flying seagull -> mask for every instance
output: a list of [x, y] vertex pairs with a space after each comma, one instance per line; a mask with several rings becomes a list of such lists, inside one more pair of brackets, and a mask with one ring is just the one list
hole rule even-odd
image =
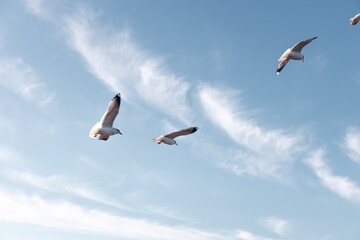
[[350, 25], [356, 25], [360, 20], [360, 13], [358, 14], [352, 18], [350, 18], [350, 22], [351, 20]]
[[118, 129], [112, 127], [115, 119], [119, 111], [119, 109], [121, 101], [121, 96], [119, 92], [110, 102], [107, 110], [100, 121], [95, 124], [92, 128], [89, 134], [89, 137], [94, 138], [98, 137], [99, 140], [103, 140], [105, 141], [112, 135], [119, 134], [123, 135], [122, 134]]
[[308, 44], [312, 41], [318, 37], [314, 37], [300, 42], [295, 45], [290, 49], [290, 48], [285, 51], [279, 59], [280, 63], [277, 68], [276, 75], [279, 75], [280, 72], [291, 59], [296, 60], [302, 60], [304, 63], [304, 57], [301, 53], [302, 48]]
[[178, 145], [174, 139], [175, 138], [179, 136], [191, 134], [197, 131], [198, 129], [198, 127], [190, 127], [188, 128], [182, 129], [182, 130], [170, 133], [166, 135], [162, 135], [157, 138], [153, 139], [153, 141], [158, 143], [158, 144], [162, 143], [166, 144], [171, 145], [175, 144]]

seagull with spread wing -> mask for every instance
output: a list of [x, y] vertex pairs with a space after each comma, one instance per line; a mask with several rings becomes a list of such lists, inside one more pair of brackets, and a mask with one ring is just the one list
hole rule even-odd
[[350, 25], [356, 25], [360, 20], [360, 13], [358, 14], [352, 18], [350, 18], [350, 22], [351, 20]]
[[158, 143], [158, 144], [162, 143], [166, 144], [171, 145], [175, 144], [178, 145], [176, 141], [173, 139], [179, 136], [181, 136], [191, 134], [197, 131], [198, 129], [198, 127], [190, 127], [188, 128], [182, 129], [182, 130], [170, 133], [166, 135], [162, 135], [157, 138], [153, 139], [153, 141]]
[[280, 72], [291, 59], [294, 60], [302, 60], [304, 63], [304, 57], [301, 53], [301, 51], [303, 48], [305, 46], [318, 37], [314, 37], [300, 42], [295, 45], [290, 49], [290, 48], [285, 51], [279, 59], [280, 63], [277, 68], [276, 75], [279, 75]]
[[107, 110], [100, 121], [95, 124], [91, 130], [89, 134], [89, 137], [94, 138], [98, 137], [99, 140], [103, 140], [105, 141], [112, 135], [119, 134], [123, 135], [122, 134], [118, 129], [112, 127], [115, 119], [119, 111], [119, 109], [121, 101], [121, 96], [119, 92], [111, 101], [109, 105]]

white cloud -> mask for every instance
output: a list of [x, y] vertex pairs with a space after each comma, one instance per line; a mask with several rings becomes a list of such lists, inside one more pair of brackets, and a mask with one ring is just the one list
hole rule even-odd
[[186, 122], [189, 114], [189, 108], [186, 101], [187, 96], [190, 86], [188, 82], [184, 81], [182, 77], [178, 77], [167, 71], [161, 58], [153, 57], [144, 50], [140, 48], [136, 42], [132, 37], [128, 28], [118, 31], [111, 30], [103, 26], [101, 28], [97, 26], [96, 16], [92, 12], [81, 10], [76, 14], [65, 18], [65, 24], [63, 28], [65, 32], [70, 46], [83, 58], [87, 65], [90, 72], [92, 73], [114, 92], [121, 92], [125, 100], [135, 96], [171, 115], [177, 117]]
[[181, 221], [189, 223], [192, 222], [200, 223], [193, 220], [183, 216], [177, 211], [174, 209], [168, 207], [160, 206], [146, 206], [147, 211], [158, 216], [165, 217]]
[[26, 8], [30, 13], [35, 15], [40, 18], [48, 18], [49, 14], [47, 9], [44, 4], [45, 4], [46, 1], [42, 0], [23, 0], [24, 4]]
[[200, 88], [199, 94], [200, 100], [206, 114], [216, 125], [225, 130], [228, 135], [244, 149], [238, 155], [234, 161], [228, 161], [221, 163], [222, 166], [231, 169], [238, 174], [267, 175], [279, 178], [294, 160], [294, 154], [301, 151], [301, 143], [302, 139], [300, 135], [292, 135], [282, 130], [266, 130], [257, 125], [251, 118], [242, 105], [239, 104], [240, 100], [237, 97], [237, 93], [233, 91], [226, 91], [205, 85]]
[[33, 102], [42, 107], [46, 106], [53, 98], [53, 94], [49, 92], [46, 86], [41, 82], [36, 74], [29, 65], [24, 62], [22, 58], [0, 58], [0, 84], [17, 94], [21, 95], [25, 99], [29, 101]]
[[266, 218], [262, 218], [260, 221], [263, 225], [271, 231], [281, 236], [285, 237], [289, 235], [291, 231], [292, 227], [292, 225], [290, 221], [288, 220], [281, 219], [277, 217], [264, 217]]
[[353, 160], [355, 162], [360, 163], [360, 131], [358, 128], [352, 127], [353, 128], [349, 128], [345, 137], [345, 149], [349, 158]]
[[[155, 215], [167, 218], [184, 221], [188, 221], [188, 219], [181, 216], [178, 212], [167, 207], [149, 206], [138, 208], [133, 207], [123, 204], [107, 195], [97, 190], [92, 186], [88, 186], [85, 184], [80, 184], [73, 180], [68, 180], [70, 178], [59, 175], [55, 175], [44, 177], [27, 172], [18, 171], [13, 169], [8, 169], [6, 172], [7, 176], [13, 180], [21, 182], [47, 191], [61, 193], [61, 194], [66, 193], [92, 201], [114, 207], [130, 212], [134, 212], [149, 215]], [[140, 175], [140, 180], [146, 182], [154, 181], [165, 186], [170, 184], [160, 177], [160, 175], [153, 171], [147, 171]], [[1, 149], [0, 147], [0, 162], [1, 160]]]
[[356, 202], [360, 203], [360, 189], [357, 184], [353, 182], [347, 177], [337, 176], [333, 174], [328, 166], [323, 159], [326, 152], [322, 149], [317, 150], [311, 153], [309, 158], [303, 160], [315, 173], [319, 177], [323, 184], [333, 192], [346, 199]]
[[4, 146], [0, 146], [0, 162], [11, 162], [18, 161], [22, 158], [16, 152], [9, 148]]
[[245, 231], [240, 231], [237, 233], [237, 237], [243, 240], [273, 240], [273, 239], [262, 236], [256, 235], [252, 233]]
[[121, 209], [130, 211], [141, 212], [134, 209], [124, 205], [97, 191], [92, 188], [77, 185], [72, 181], [68, 181], [64, 176], [53, 175], [48, 177], [44, 177], [38, 176], [28, 172], [23, 172], [12, 169], [7, 171], [7, 175], [12, 179], [18, 181], [49, 191], [54, 192], [65, 192], [96, 202], [104, 204], [115, 207]]
[[210, 233], [195, 229], [176, 226], [168, 226], [147, 220], [115, 215], [93, 209], [88, 209], [72, 203], [63, 201], [49, 201], [41, 197], [34, 195], [32, 196], [19, 193], [12, 193], [0, 187], [0, 220], [10, 222], [32, 224], [38, 225], [46, 227], [58, 228], [62, 230], [74, 230], [89, 233], [95, 233], [114, 236], [129, 239], [180, 240], [186, 239], [199, 240], [209, 240], [230, 239], [215, 233]]

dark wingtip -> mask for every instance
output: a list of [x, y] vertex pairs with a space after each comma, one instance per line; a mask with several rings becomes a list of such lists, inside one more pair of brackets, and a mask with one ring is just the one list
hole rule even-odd
[[119, 105], [121, 101], [121, 94], [119, 93], [117, 93], [114, 97], [113, 99], [117, 99], [116, 100], [118, 103]]
[[192, 127], [192, 129], [191, 133], [197, 132], [196, 131], [200, 128], [197, 127]]

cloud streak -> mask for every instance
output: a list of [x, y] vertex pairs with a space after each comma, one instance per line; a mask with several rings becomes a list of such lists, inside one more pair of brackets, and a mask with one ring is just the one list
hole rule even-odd
[[124, 205], [97, 191], [92, 188], [77, 185], [72, 182], [71, 183], [62, 176], [57, 175], [53, 175], [48, 177], [44, 177], [38, 176], [28, 172], [23, 172], [11, 169], [7, 171], [7, 175], [12, 179], [47, 191], [54, 192], [66, 192], [74, 195], [80, 197], [96, 202], [100, 203], [114, 207], [124, 210], [136, 212], [141, 212], [134, 209], [130, 207]]
[[69, 46], [81, 56], [85, 62], [90, 72], [92, 73], [114, 92], [121, 92], [125, 100], [127, 100], [133, 97], [141, 99], [147, 103], [154, 106], [171, 115], [177, 117], [186, 122], [190, 111], [187, 102], [187, 95], [191, 85], [181, 77], [178, 77], [166, 70], [163, 59], [152, 56], [144, 50], [140, 48], [127, 28], [117, 31], [102, 27], [97, 27], [97, 17], [94, 13], [82, 9], [75, 14], [64, 18], [64, 24], [63, 29], [67, 37]]
[[241, 230], [242, 231], [238, 231], [237, 237], [240, 239], [245, 240], [275, 240], [273, 239], [262, 236], [256, 235], [250, 232], [245, 231]]
[[85, 208], [70, 202], [62, 201], [49, 201], [37, 195], [28, 195], [20, 193], [13, 193], [6, 190], [0, 186], [0, 220], [3, 221], [27, 224], [33, 224], [45, 227], [57, 228], [68, 231], [71, 230], [108, 235], [130, 239], [179, 240], [187, 239], [200, 240], [210, 240], [229, 239], [218, 234], [205, 232], [200, 230], [175, 226], [168, 226], [146, 220], [114, 215], [97, 210]]
[[305, 164], [312, 169], [319, 178], [324, 186], [328, 188], [333, 192], [343, 198], [350, 200], [354, 202], [360, 203], [360, 189], [355, 182], [351, 181], [349, 178], [341, 176], [334, 175], [324, 160], [325, 151], [322, 149], [318, 149], [310, 154], [310, 158], [304, 159]]
[[30, 13], [35, 15], [40, 18], [45, 18], [45, 19], [49, 17], [49, 14], [46, 7], [44, 5], [46, 1], [42, 0], [23, 0], [24, 4], [26, 8]]
[[345, 137], [345, 145], [344, 143], [345, 149], [347, 154], [350, 159], [357, 163], [360, 163], [360, 131], [358, 128], [352, 127], [350, 128], [349, 128]]
[[4, 146], [0, 146], [0, 163], [3, 162], [8, 162], [6, 163], [18, 161], [22, 158], [16, 153], [16, 152], [9, 148]]
[[301, 135], [291, 135], [282, 130], [266, 130], [255, 123], [246, 111], [244, 106], [240, 105], [237, 97], [237, 93], [233, 91], [221, 90], [204, 84], [200, 89], [199, 94], [200, 101], [205, 112], [212, 122], [224, 130], [243, 150], [237, 155], [237, 161], [231, 162], [227, 161], [222, 163], [223, 167], [229, 168], [236, 173], [240, 175], [245, 173], [253, 175], [264, 175], [276, 177], [280, 177], [284, 171], [294, 160], [294, 154], [301, 150]]
[[277, 217], [271, 216], [273, 217], [266, 217], [261, 219], [260, 222], [267, 228], [271, 231], [281, 236], [286, 237], [290, 233], [292, 226], [291, 222], [287, 220], [282, 219]]
[[35, 103], [40, 107], [44, 107], [52, 100], [53, 96], [49, 91], [45, 85], [41, 82], [36, 74], [33, 70], [28, 64], [24, 62], [22, 58], [0, 58], [0, 84], [6, 88], [17, 94], [18, 94], [28, 101]]

